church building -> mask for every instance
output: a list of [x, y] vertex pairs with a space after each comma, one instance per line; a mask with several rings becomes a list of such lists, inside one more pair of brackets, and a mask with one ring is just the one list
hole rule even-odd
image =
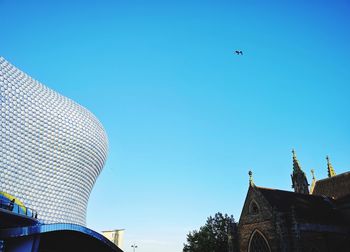
[[238, 235], [239, 251], [244, 252], [329, 252], [334, 251], [341, 252], [350, 251], [350, 171], [337, 175], [328, 157], [327, 160], [328, 178], [316, 181], [313, 170], [312, 177], [311, 188], [293, 149], [293, 172], [291, 175], [293, 192], [261, 187], [254, 184], [251, 170], [249, 173], [250, 178], [248, 191], [238, 225]]

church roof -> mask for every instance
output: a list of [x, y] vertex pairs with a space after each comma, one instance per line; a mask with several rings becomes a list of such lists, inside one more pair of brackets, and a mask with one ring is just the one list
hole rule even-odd
[[343, 224], [344, 221], [339, 214], [337, 214], [336, 204], [334, 200], [328, 197], [305, 194], [273, 189], [264, 188], [260, 187], [256, 187], [273, 208], [281, 212], [291, 212], [293, 208], [297, 219], [307, 223], [330, 224]]
[[313, 195], [322, 195], [334, 198], [336, 199], [344, 197], [348, 195], [350, 195], [350, 172], [346, 172], [338, 175], [332, 176], [332, 177], [316, 181], [316, 183], [313, 191]]
[[343, 197], [336, 200], [336, 204], [338, 209], [350, 209], [350, 194], [348, 195]]

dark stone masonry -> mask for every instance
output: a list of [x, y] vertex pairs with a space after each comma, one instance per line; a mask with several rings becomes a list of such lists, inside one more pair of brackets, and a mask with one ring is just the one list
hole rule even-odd
[[310, 187], [293, 150], [293, 174], [291, 175], [294, 192], [284, 191], [256, 186], [253, 181], [251, 172], [249, 173], [250, 177], [249, 187], [238, 225], [239, 252], [267, 252], [271, 251], [292, 252], [345, 252], [350, 251], [350, 171], [337, 176], [327, 156], [327, 160], [328, 178], [317, 181], [314, 176]]

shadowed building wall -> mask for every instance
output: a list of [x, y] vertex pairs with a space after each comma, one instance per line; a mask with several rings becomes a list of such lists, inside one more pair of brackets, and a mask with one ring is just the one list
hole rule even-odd
[[311, 186], [311, 190], [312, 194], [309, 193], [307, 178], [296, 158], [295, 152], [293, 150], [293, 169], [292, 180], [294, 192], [261, 187], [255, 185], [252, 178], [252, 172], [249, 172], [250, 178], [249, 187], [238, 225], [239, 246], [240, 252], [272, 252], [276, 251], [287, 252], [345, 252], [349, 251], [350, 245], [350, 179], [349, 172], [338, 175], [337, 176], [327, 157], [329, 177], [325, 179], [316, 181], [313, 171], [313, 182]]

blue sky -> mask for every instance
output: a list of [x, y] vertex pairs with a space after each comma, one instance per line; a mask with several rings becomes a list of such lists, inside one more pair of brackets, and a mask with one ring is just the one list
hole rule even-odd
[[[181, 251], [188, 232], [204, 224], [207, 217], [219, 211], [231, 214], [238, 220], [248, 186], [248, 170], [253, 169], [256, 185], [291, 190], [290, 174], [292, 169], [291, 149], [295, 148], [302, 167], [310, 177], [310, 169], [314, 167], [317, 179], [327, 175], [325, 155], [329, 155], [338, 174], [349, 170], [350, 162], [349, 151], [350, 147], [349, 88], [350, 31], [348, 27], [350, 4], [345, 1], [88, 1], [32, 1], [0, 0], [1, 17], [0, 54], [13, 64], [49, 87], [85, 106], [97, 116], [107, 131], [110, 147], [108, 161], [94, 188], [89, 201], [87, 225], [97, 231], [125, 227], [125, 251], [132, 251], [130, 245], [134, 242], [138, 244], [140, 252]], [[243, 50], [244, 56], [237, 56], [232, 52], [237, 49]]]

